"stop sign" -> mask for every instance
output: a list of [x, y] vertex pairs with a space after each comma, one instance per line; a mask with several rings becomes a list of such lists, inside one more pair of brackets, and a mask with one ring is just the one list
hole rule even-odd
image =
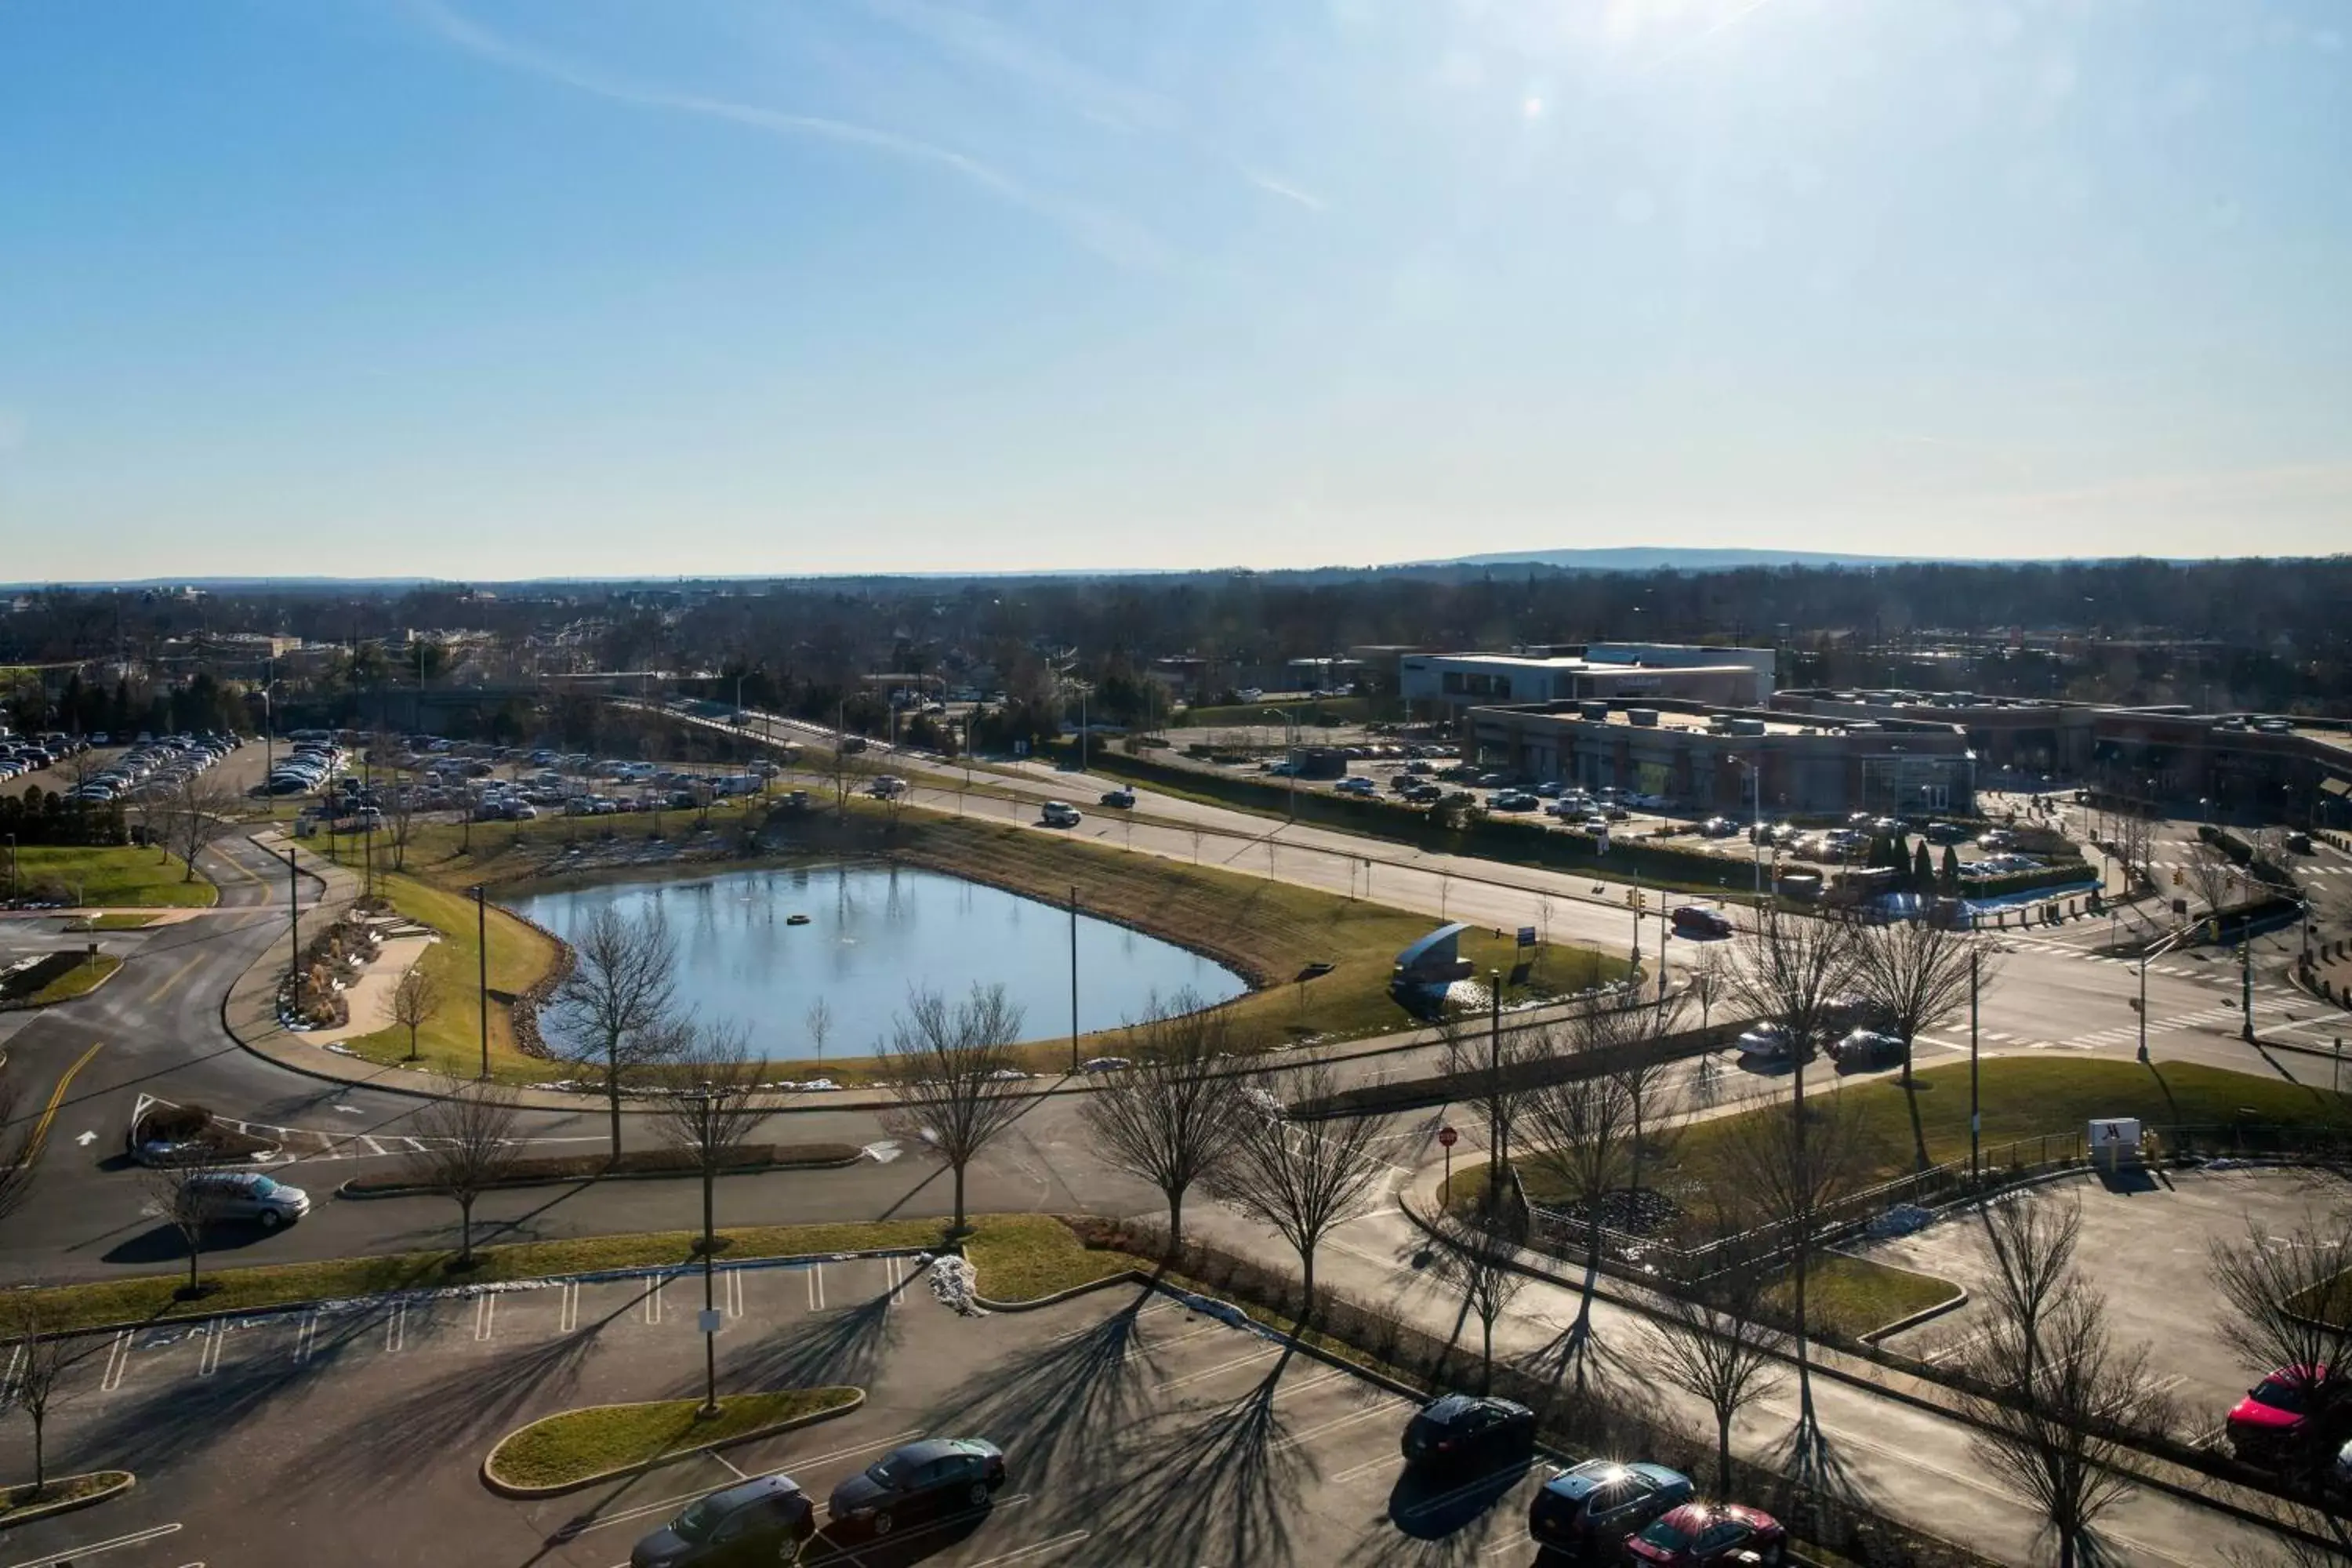
[[1443, 1147], [1450, 1148], [1458, 1141], [1458, 1133], [1452, 1126], [1441, 1127], [1436, 1138]]

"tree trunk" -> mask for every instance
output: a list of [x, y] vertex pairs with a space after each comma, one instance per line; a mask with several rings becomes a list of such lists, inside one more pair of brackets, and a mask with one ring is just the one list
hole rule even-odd
[[1167, 1253], [1172, 1258], [1181, 1246], [1182, 1208], [1184, 1194], [1183, 1188], [1166, 1189], [1164, 1193], [1169, 1206], [1169, 1222]]
[[199, 1243], [194, 1236], [187, 1237], [189, 1252], [188, 1292], [193, 1297], [198, 1289], [198, 1265]]
[[1312, 1318], [1315, 1295], [1315, 1247], [1311, 1246], [1301, 1249], [1303, 1271], [1301, 1310], [1299, 1323], [1302, 1330]]
[[45, 1414], [34, 1413], [30, 1416], [33, 1428], [33, 1445], [36, 1474], [35, 1495], [37, 1500], [46, 1488], [45, 1447]]
[[965, 1165], [961, 1161], [953, 1163], [954, 1210], [954, 1231], [960, 1235], [965, 1230]]
[[1491, 1393], [1493, 1361], [1493, 1317], [1482, 1314], [1482, 1367], [1481, 1392], [1482, 1395]]
[[1630, 1157], [1629, 1192], [1636, 1199], [1641, 1189], [1640, 1168], [1641, 1164], [1644, 1120], [1642, 1096], [1636, 1095], [1632, 1098], [1633, 1118], [1633, 1136]]
[[1733, 1411], [1727, 1406], [1717, 1409], [1718, 1444], [1718, 1496], [1728, 1497], [1731, 1492], [1731, 1467], [1730, 1433]]
[[409, 1029], [410, 1038], [410, 1048], [406, 1059], [413, 1060], [417, 1059], [418, 1054], [416, 1043], [418, 1030], [416, 1026], [412, 1025]]
[[469, 1267], [471, 1262], [470, 1237], [471, 1210], [474, 1199], [468, 1197], [460, 1199], [461, 1215], [461, 1255], [459, 1262], [461, 1268]]
[[610, 1124], [611, 1155], [617, 1162], [622, 1152], [622, 1123], [620, 1071], [617, 1050], [608, 1053], [607, 1074], [607, 1091]]

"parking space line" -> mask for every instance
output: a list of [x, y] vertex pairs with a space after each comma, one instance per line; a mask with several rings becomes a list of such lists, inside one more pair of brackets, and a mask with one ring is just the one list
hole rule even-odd
[[[706, 1488], [626, 1508], [575, 1525], [558, 1532], [562, 1539], [569, 1540], [595, 1530], [635, 1521], [668, 1511], [708, 1494], [709, 1489]], [[806, 1468], [879, 1449], [894, 1447], [921, 1435], [919, 1427], [822, 1455], [795, 1458], [791, 1462], [794, 1468]]]
[[64, 1568], [81, 1558], [125, 1547], [137, 1545], [178, 1532], [183, 1527], [179, 1522], [171, 1522], [102, 1542], [66, 1548], [58, 1552], [14, 1564], [12, 1568]]
[[898, 1292], [901, 1282], [900, 1260], [894, 1256], [885, 1256], [884, 1260], [886, 1278], [885, 1311], [895, 1310], [898, 1304]]
[[362, 1135], [359, 1141], [364, 1143], [372, 1153], [381, 1155], [388, 1152], [374, 1138], [365, 1135]]
[[1523, 1529], [1514, 1532], [1510, 1538], [1483, 1549], [1483, 1555], [1496, 1555], [1507, 1552], [1522, 1551], [1532, 1542], [1532, 1536]]
[[415, 1137], [404, 1136], [402, 1141], [408, 1145], [410, 1151], [421, 1153], [426, 1152], [425, 1146]]
[[490, 1291], [478, 1295], [475, 1320], [475, 1338], [478, 1342], [491, 1340], [498, 1292]]
[[119, 1331], [110, 1351], [108, 1362], [101, 1379], [100, 1392], [111, 1392], [120, 1386], [131, 1352], [132, 1336], [130, 1330]]
[[1335, 1475], [1332, 1479], [1334, 1484], [1343, 1484], [1350, 1482], [1366, 1474], [1401, 1462], [1399, 1456], [1393, 1453], [1385, 1453], [1379, 1457]]
[[13, 1395], [16, 1379], [24, 1355], [24, 1345], [20, 1342], [13, 1348], [5, 1376], [0, 1378], [0, 1406], [5, 1406]]
[[319, 1315], [314, 1308], [304, 1314], [298, 1327], [294, 1358], [298, 1366], [306, 1363], [311, 1353]]
[[1275, 1451], [1302, 1447], [1313, 1438], [1379, 1415], [1388, 1415], [1403, 1406], [1398, 1402], [1381, 1399], [1349, 1414], [1327, 1420], [1318, 1425], [1295, 1433], [1286, 1434], [1271, 1446]]
[[[1246, 1332], [1221, 1321], [1213, 1321], [1164, 1340], [1149, 1341], [1149, 1348], [1156, 1351], [1171, 1348], [1191, 1341], [1222, 1332]], [[1079, 1331], [1085, 1333], [1096, 1331], [1093, 1328]]]
[[1274, 1358], [1281, 1353], [1278, 1347], [1267, 1344], [1247, 1354], [1175, 1378], [1164, 1380], [1155, 1384], [1155, 1389], [1163, 1390], [1185, 1386], [1237, 1368], [1258, 1363]]
[[568, 1333], [572, 1331], [577, 1328], [580, 1295], [580, 1285], [577, 1280], [564, 1282], [562, 1291], [559, 1312], [559, 1333]]
[[644, 1297], [644, 1321], [649, 1325], [659, 1325], [662, 1314], [662, 1291], [666, 1277], [657, 1275], [652, 1279], [650, 1285]]
[[1053, 1539], [984, 1560], [970, 1568], [999, 1568], [1003, 1565], [1029, 1561], [1091, 1538], [1091, 1531], [1078, 1530]]
[[739, 1267], [724, 1270], [725, 1290], [725, 1311], [731, 1317], [741, 1320], [746, 1314], [745, 1296], [746, 1287], [745, 1271]]
[[806, 1272], [809, 1310], [813, 1311], [822, 1310], [824, 1307], [824, 1295], [823, 1280], [823, 1263], [816, 1263], [809, 1266]]
[[387, 1316], [385, 1351], [389, 1353], [400, 1352], [404, 1344], [404, 1322], [407, 1304], [404, 1301], [394, 1301]]
[[224, 1334], [224, 1325], [217, 1319], [201, 1331], [204, 1342], [199, 1360], [198, 1376], [210, 1377], [216, 1373]]

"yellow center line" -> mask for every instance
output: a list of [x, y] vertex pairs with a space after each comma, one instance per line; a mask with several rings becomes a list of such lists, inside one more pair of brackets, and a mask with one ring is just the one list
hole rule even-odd
[[26, 1159], [27, 1164], [38, 1158], [45, 1145], [46, 1138], [73, 1079], [104, 1047], [101, 1041], [94, 1043], [62, 1076], [36, 1126], [27, 1149]]

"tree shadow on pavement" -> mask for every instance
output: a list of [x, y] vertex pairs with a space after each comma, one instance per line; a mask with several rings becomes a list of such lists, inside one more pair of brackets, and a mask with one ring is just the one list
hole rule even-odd
[[744, 1388], [776, 1389], [838, 1384], [870, 1388], [898, 1338], [898, 1316], [887, 1296], [877, 1296], [859, 1305], [804, 1318], [725, 1353], [721, 1373], [730, 1381]]
[[1121, 1542], [1134, 1562], [1177, 1565], [1217, 1563], [1280, 1564], [1294, 1560], [1293, 1521], [1302, 1517], [1305, 1483], [1316, 1478], [1313, 1459], [1301, 1444], [1290, 1440], [1274, 1396], [1296, 1346], [1287, 1344], [1271, 1369], [1251, 1392], [1222, 1408], [1190, 1413], [1171, 1429], [1136, 1441], [1119, 1472], [1150, 1477], [1150, 1485], [1139, 1489], [1106, 1478], [1081, 1504], [1100, 1539]]
[[[1391, 1489], [1386, 1517], [1402, 1537], [1420, 1547], [1409, 1559], [1414, 1562], [1431, 1562], [1426, 1543], [1441, 1542], [1462, 1534], [1489, 1512], [1532, 1469], [1533, 1456], [1521, 1456], [1497, 1468], [1468, 1477], [1407, 1468]], [[1461, 1542], [1465, 1547], [1475, 1545], [1475, 1540]]]
[[1024, 1489], [1044, 1489], [1067, 1460], [1080, 1477], [1098, 1468], [1103, 1452], [1122, 1441], [1141, 1420], [1145, 1408], [1140, 1373], [1152, 1363], [1150, 1350], [1137, 1334], [1138, 1312], [1155, 1292], [1146, 1288], [1118, 1311], [1088, 1328], [1027, 1349], [1005, 1363], [973, 1375], [933, 1407], [929, 1424], [933, 1429], [988, 1436], [1005, 1445], [1018, 1464], [1018, 1479]]
[[1816, 1421], [1809, 1426], [1800, 1419], [1760, 1457], [1762, 1464], [1785, 1475], [1802, 1493], [1813, 1493], [1842, 1501], [1855, 1502], [1864, 1500], [1866, 1493], [1860, 1476], [1845, 1457], [1843, 1446]]

